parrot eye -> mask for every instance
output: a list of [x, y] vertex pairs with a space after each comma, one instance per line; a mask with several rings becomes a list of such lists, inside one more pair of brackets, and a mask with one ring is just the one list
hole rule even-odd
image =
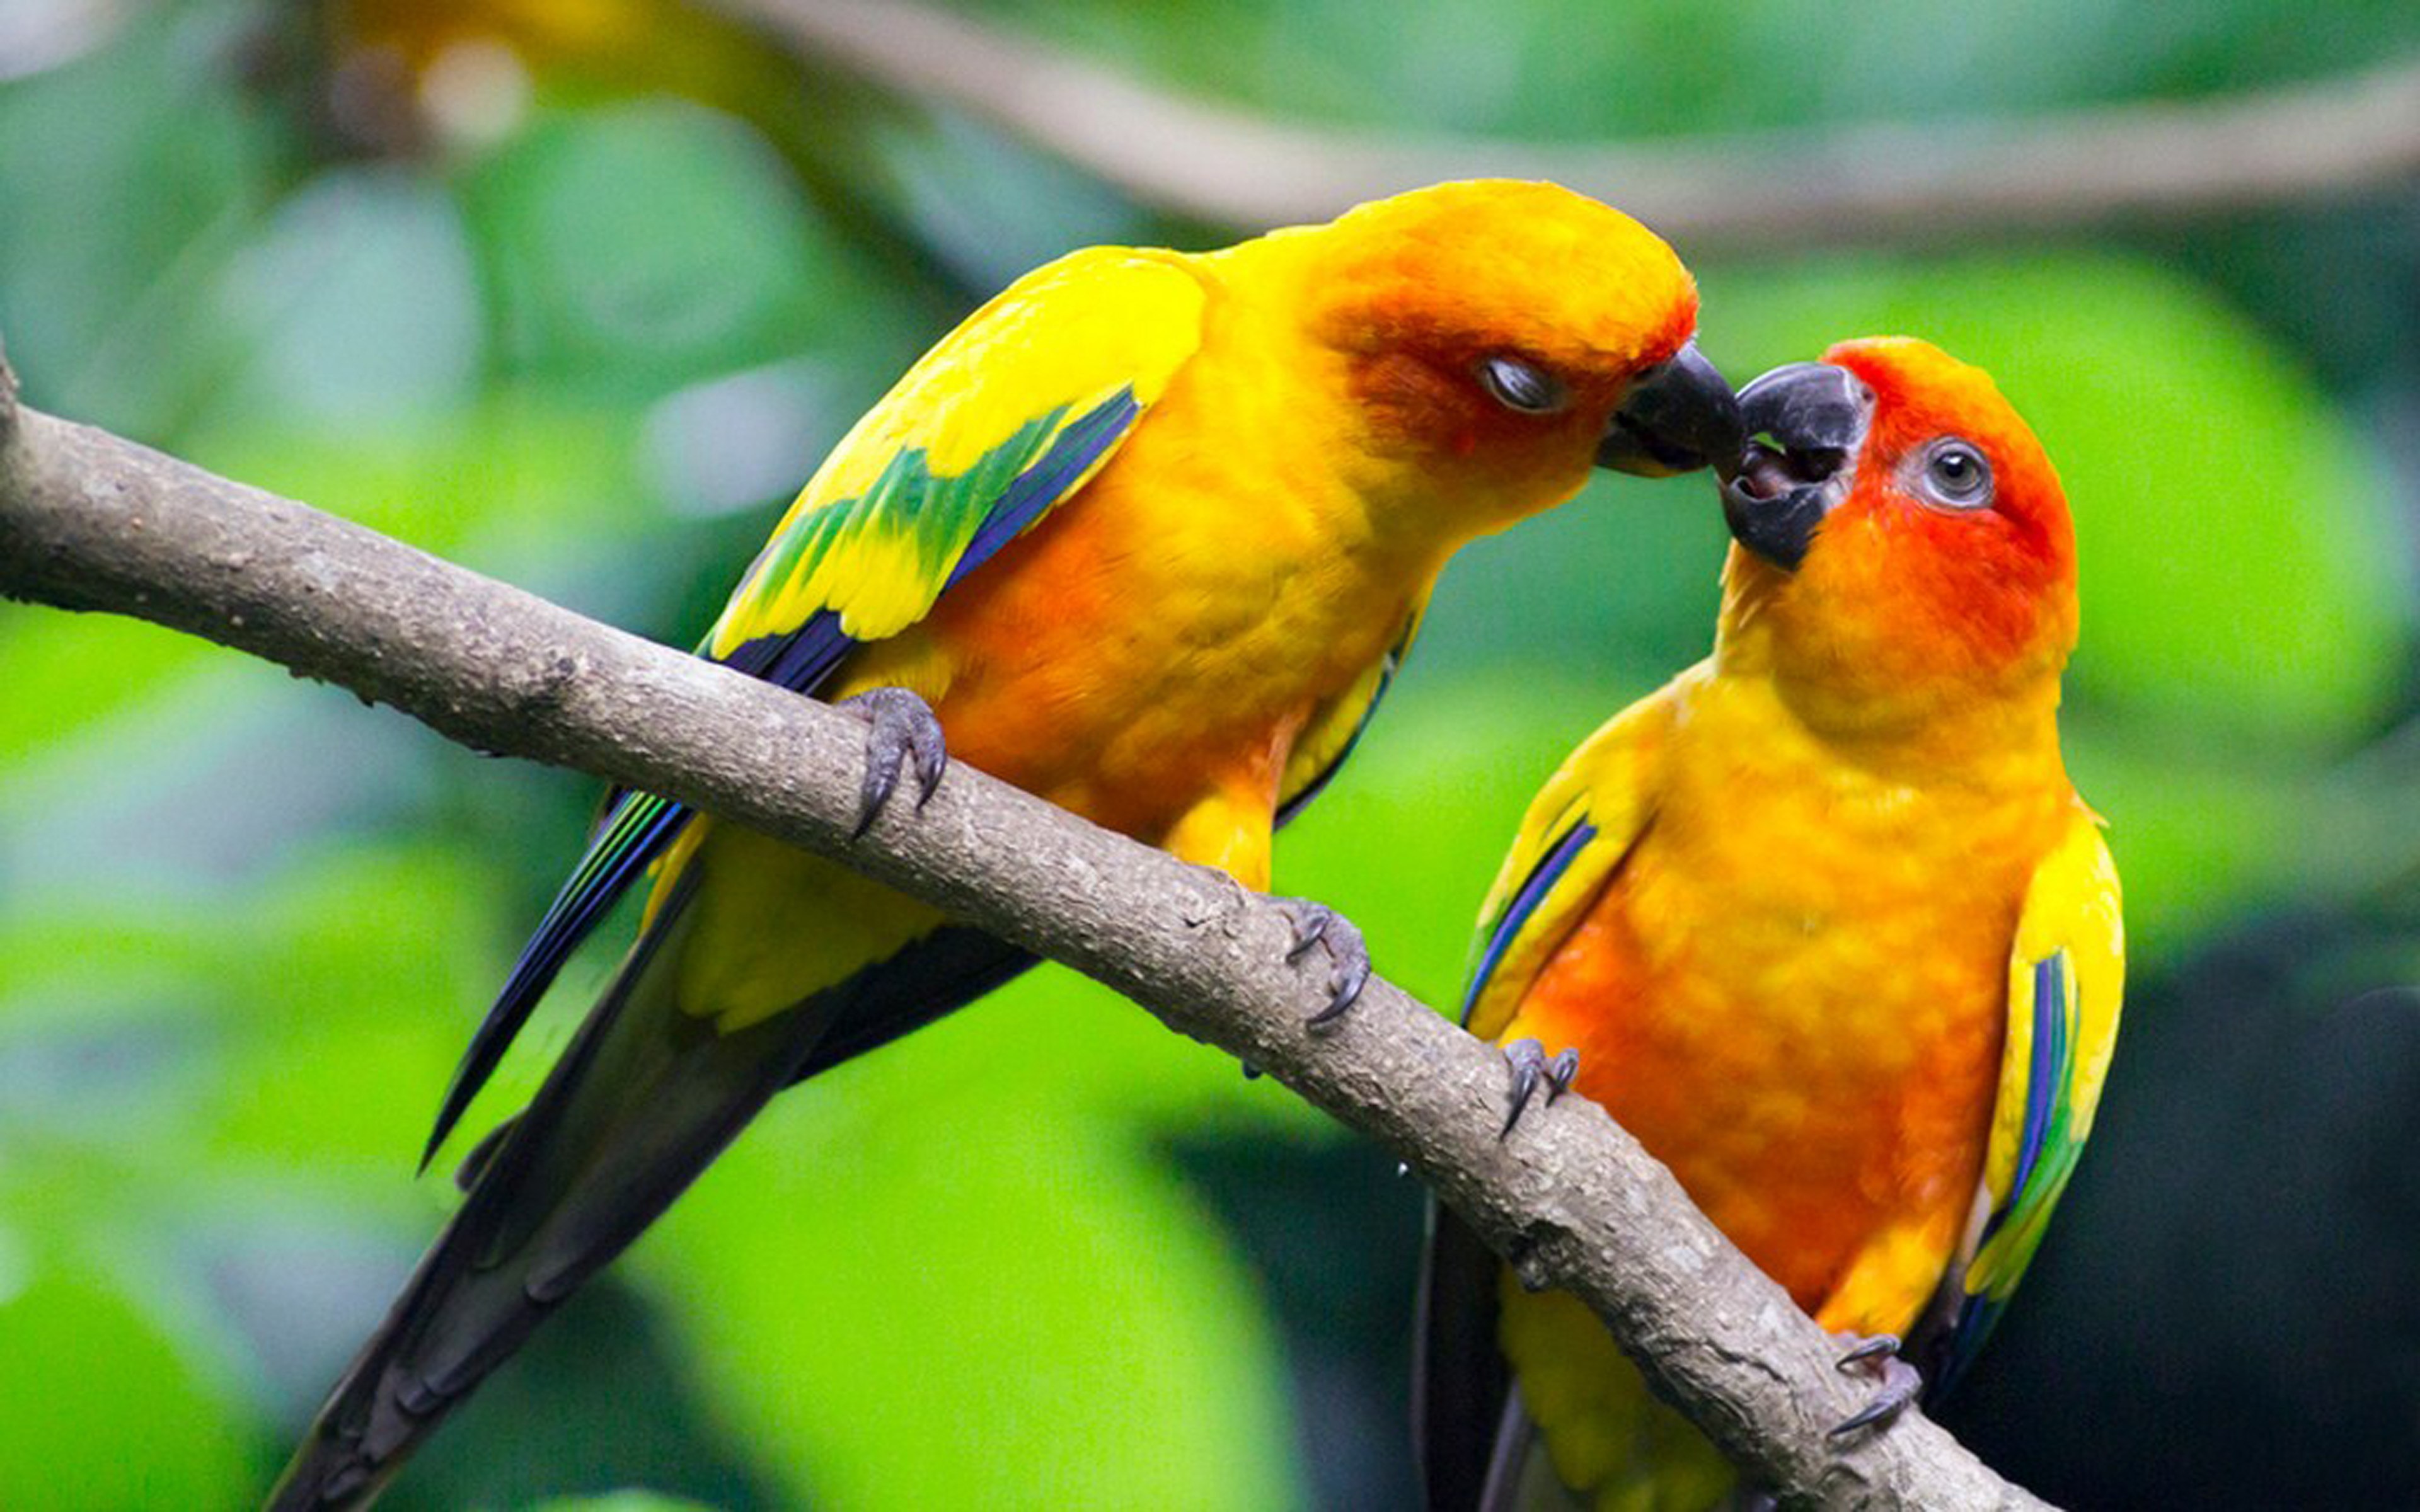
[[1993, 499], [1993, 482], [1989, 464], [1972, 444], [1953, 438], [1938, 441], [1926, 453], [1917, 490], [1931, 501], [1955, 510], [1972, 510], [1987, 506]]
[[1481, 384], [1494, 399], [1507, 408], [1522, 413], [1539, 415], [1554, 413], [1569, 404], [1569, 394], [1563, 383], [1553, 375], [1528, 362], [1507, 356], [1495, 356], [1481, 360], [1476, 370]]

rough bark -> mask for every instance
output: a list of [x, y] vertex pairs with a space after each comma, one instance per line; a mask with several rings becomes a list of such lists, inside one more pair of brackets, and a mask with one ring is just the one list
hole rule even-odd
[[1836, 1346], [1693, 1209], [1672, 1179], [1597, 1107], [1576, 1097], [1531, 1113], [1511, 1140], [1498, 1140], [1508, 1077], [1501, 1057], [1381, 979], [1332, 1029], [1305, 1028], [1324, 996], [1325, 961], [1284, 962], [1291, 926], [1267, 901], [964, 767], [954, 768], [922, 813], [902, 803], [852, 843], [864, 725], [818, 703], [606, 626], [318, 510], [228, 481], [106, 433], [16, 407], [13, 378], [0, 363], [0, 594], [68, 609], [132, 614], [248, 652], [400, 709], [475, 749], [530, 757], [664, 794], [831, 856], [1109, 984], [1183, 1032], [1241, 1057], [1398, 1154], [1533, 1284], [1573, 1290], [1599, 1314], [1656, 1383], [1738, 1461], [1797, 1504], [1870, 1507], [2040, 1507], [1917, 1413], [1843, 1447], [1825, 1432], [1861, 1404], [1861, 1387], [1833, 1369]]

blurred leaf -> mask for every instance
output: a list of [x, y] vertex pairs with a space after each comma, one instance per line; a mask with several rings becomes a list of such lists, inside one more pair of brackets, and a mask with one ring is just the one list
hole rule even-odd
[[443, 413], [466, 402], [479, 367], [479, 314], [469, 249], [458, 211], [442, 186], [399, 171], [355, 169], [324, 173], [284, 200], [228, 265], [218, 292], [228, 341], [242, 356], [212, 389], [201, 417], [273, 414], [282, 427], [307, 433]]
[[[1406, 679], [1467, 679], [1474, 671], [1520, 666], [1529, 674], [1590, 687], [1589, 702], [1603, 701], [1608, 687], [1642, 693], [1710, 652], [1719, 600], [1719, 570], [1729, 541], [1715, 499], [1702, 476], [1656, 482], [1600, 475], [1568, 504], [1466, 548], [1449, 564], [1411, 656]], [[1398, 717], [1391, 706], [1381, 717], [1381, 726]], [[1472, 710], [1472, 725], [1488, 717], [1482, 709]]]
[[588, 1497], [551, 1498], [531, 1504], [528, 1512], [711, 1512], [704, 1504], [642, 1490], [625, 1490]]
[[14, 606], [0, 609], [0, 685], [12, 689], [11, 697], [0, 701], [0, 759], [13, 766], [44, 746], [74, 736], [199, 664], [225, 656], [195, 638], [134, 620], [91, 615], [69, 615]]
[[678, 101], [650, 100], [541, 116], [531, 130], [475, 171], [465, 186], [495, 276], [508, 353], [518, 366], [573, 388], [609, 394], [659, 393], [683, 381], [774, 360], [883, 307], [879, 296], [857, 284], [847, 263], [816, 232], [777, 155], [730, 117]]
[[[213, 1134], [214, 1150], [271, 1160], [307, 1150], [316, 1167], [338, 1161], [379, 1175], [373, 1188], [395, 1192], [392, 1179], [406, 1177], [452, 1061], [498, 970], [496, 910], [480, 871], [458, 848], [353, 846], [330, 851], [250, 906], [257, 925], [232, 937], [212, 976], [233, 1002], [227, 1073]], [[292, 1067], [329, 1066], [327, 1076], [295, 1075]]]
[[[784, 1098], [707, 1176], [638, 1256], [688, 1329], [701, 1357], [701, 1375], [798, 1498], [856, 1507], [1057, 1507], [1070, 1504], [1260, 1508], [1292, 1504], [1286, 1412], [1269, 1327], [1235, 1257], [1215, 1225], [1163, 1164], [1113, 1127], [1007, 1078], [951, 1087], [946, 1104], [915, 1089], [913, 1066], [931, 1063], [922, 1045], [889, 1053], [835, 1080], [859, 1079], [861, 1098]], [[883, 1077], [904, 1103], [879, 1121], [852, 1110], [869, 1095], [862, 1083]], [[1082, 1027], [1082, 1016], [1026, 1031], [1053, 1038]]]
[[508, 543], [520, 548], [497, 552], [523, 558], [611, 550], [620, 567], [634, 537], [655, 521], [637, 486], [628, 415], [617, 408], [543, 392], [499, 394], [479, 407], [420, 425], [376, 425], [299, 434], [263, 416], [196, 438], [194, 450], [207, 465], [442, 554], [478, 562], [489, 543]]
[[257, 1487], [243, 1431], [155, 1326], [121, 1297], [79, 1269], [47, 1268], [0, 1306], [0, 1505], [99, 1512], [130, 1507], [233, 1507], [247, 1504]]
[[0, 934], [0, 1140], [38, 1134], [54, 1149], [114, 1148], [137, 1170], [193, 1175], [209, 1166], [256, 1171], [302, 1159], [323, 1180], [351, 1166], [376, 1191], [425, 1211], [437, 1194], [411, 1197], [401, 1183], [456, 1048], [493, 968], [492, 907], [458, 854], [351, 849], [292, 873], [268, 893], [227, 903], [163, 903], [139, 916], [15, 915]]
[[116, 0], [21, 0], [7, 23], [0, 25], [0, 80], [25, 77], [57, 68], [115, 39], [130, 19]]
[[0, 860], [8, 891], [54, 908], [81, 898], [118, 902], [218, 891], [284, 864], [293, 846], [324, 843], [331, 834], [411, 810], [427, 800], [428, 733], [391, 712], [370, 713], [349, 699], [292, 700], [282, 696], [287, 680], [260, 665], [222, 657], [205, 662], [109, 719], [85, 725], [25, 763], [0, 796]]
[[0, 330], [32, 402], [138, 435], [156, 434], [180, 411], [190, 385], [230, 349], [209, 319], [206, 290], [273, 177], [272, 140], [225, 85], [232, 7], [151, 7], [110, 46], [50, 73], [0, 87], [0, 204], [11, 208], [0, 220]]
[[2304, 812], [2316, 801], [2319, 785], [2314, 774], [2269, 762], [2223, 763], [2158, 740], [2147, 741], [2107, 719], [2069, 718], [2064, 724], [2069, 770], [2088, 802], [2110, 823], [2107, 840], [2123, 883], [2128, 937], [2137, 950], [2163, 954], [2261, 893], [2280, 892], [2304, 871]]
[[1061, 162], [953, 112], [944, 110], [876, 134], [873, 144], [920, 236], [949, 262], [969, 286], [986, 291], [1001, 288], [1027, 270], [1080, 247], [1138, 241], [1148, 237], [1148, 220], [1102, 185]]

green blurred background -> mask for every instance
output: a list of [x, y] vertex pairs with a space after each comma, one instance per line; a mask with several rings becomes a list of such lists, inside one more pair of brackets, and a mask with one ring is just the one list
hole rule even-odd
[[[1916, 332], [1992, 368], [2061, 464], [2084, 537], [2086, 636], [2070, 682], [2070, 757], [2126, 872], [2135, 986], [2099, 1134], [2040, 1265], [1949, 1423], [2007, 1473], [2074, 1506], [2411, 1504], [2420, 1492], [2420, 1024], [2412, 524], [2420, 460], [2420, 197], [2410, 184], [2324, 205], [2084, 233], [1700, 256], [1705, 347], [1736, 380], [1856, 332]], [[1101, 239], [1216, 244], [1237, 228], [1171, 222], [975, 119], [822, 69], [672, 0], [471, 0], [286, 7], [223, 0], [9, 0], [0, 10], [0, 329], [31, 401], [334, 510], [614, 623], [689, 644], [819, 453], [922, 347], [1024, 266]], [[6, 607], [0, 633], [0, 1506], [208, 1508], [248, 1504], [441, 1219], [452, 1188], [410, 1167], [451, 1061], [577, 843], [594, 792], [566, 774], [479, 759], [391, 713], [145, 625]], [[1376, 1150], [1057, 968], [787, 1100], [434, 1443], [392, 1494], [395, 1508], [523, 1505], [620, 1489], [727, 1507], [1402, 1507], [1413, 1494], [1402, 1422], [1419, 1194]], [[960, 9], [1102, 63], [1289, 120], [1572, 141], [2019, 116], [2134, 99], [2216, 96], [2420, 54], [2420, 8], [2400, 4], [1967, 8], [1572, 0], [1021, 1]], [[1708, 488], [1619, 480], [1457, 562], [1399, 690], [1344, 777], [1280, 846], [1280, 882], [1355, 916], [1388, 973], [1438, 1004], [1455, 998], [1470, 918], [1528, 793], [1578, 736], [1706, 648], [1723, 537]], [[606, 964], [575, 978], [471, 1127], [515, 1105]]]

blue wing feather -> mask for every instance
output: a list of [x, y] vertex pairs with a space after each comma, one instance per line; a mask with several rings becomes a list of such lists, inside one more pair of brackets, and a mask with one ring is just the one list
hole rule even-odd
[[1132, 387], [1125, 388], [1067, 426], [1042, 457], [1011, 484], [976, 531], [946, 580], [952, 587], [1038, 519], [1124, 436], [1142, 411]]
[[1507, 949], [1520, 934], [1525, 925], [1576, 856], [1598, 835], [1595, 826], [1582, 820], [1545, 852], [1497, 922], [1470, 979], [1461, 1009], [1461, 1021], [1467, 1025], [1474, 1007]]
[[424, 1172], [574, 949], [608, 913], [630, 883], [659, 855], [690, 816], [688, 807], [651, 794], [619, 793], [577, 867], [551, 903], [469, 1044], [448, 1086], [420, 1162]]
[[2069, 1079], [2069, 1005], [2062, 954], [2055, 953], [2035, 964], [2034, 1023], [2025, 1113], [2021, 1134], [2020, 1155], [2008, 1203], [1993, 1215], [1984, 1236], [1985, 1242], [2012, 1211], [2033, 1174], [2060, 1105], [2059, 1093]]
[[[2070, 1027], [2069, 976], [2063, 950], [2045, 957], [2034, 964], [2033, 1023], [2024, 1115], [2020, 1134], [2020, 1156], [2007, 1196], [1987, 1219], [1977, 1246], [1990, 1242], [2019, 1206], [2055, 1127], [2065, 1110], [2058, 1091], [2070, 1082], [2072, 1050]], [[1937, 1400], [1947, 1394], [1971, 1365], [2008, 1305], [2009, 1296], [1978, 1291], [1964, 1296], [1951, 1326], [1946, 1362], [1931, 1383], [1927, 1399]]]

